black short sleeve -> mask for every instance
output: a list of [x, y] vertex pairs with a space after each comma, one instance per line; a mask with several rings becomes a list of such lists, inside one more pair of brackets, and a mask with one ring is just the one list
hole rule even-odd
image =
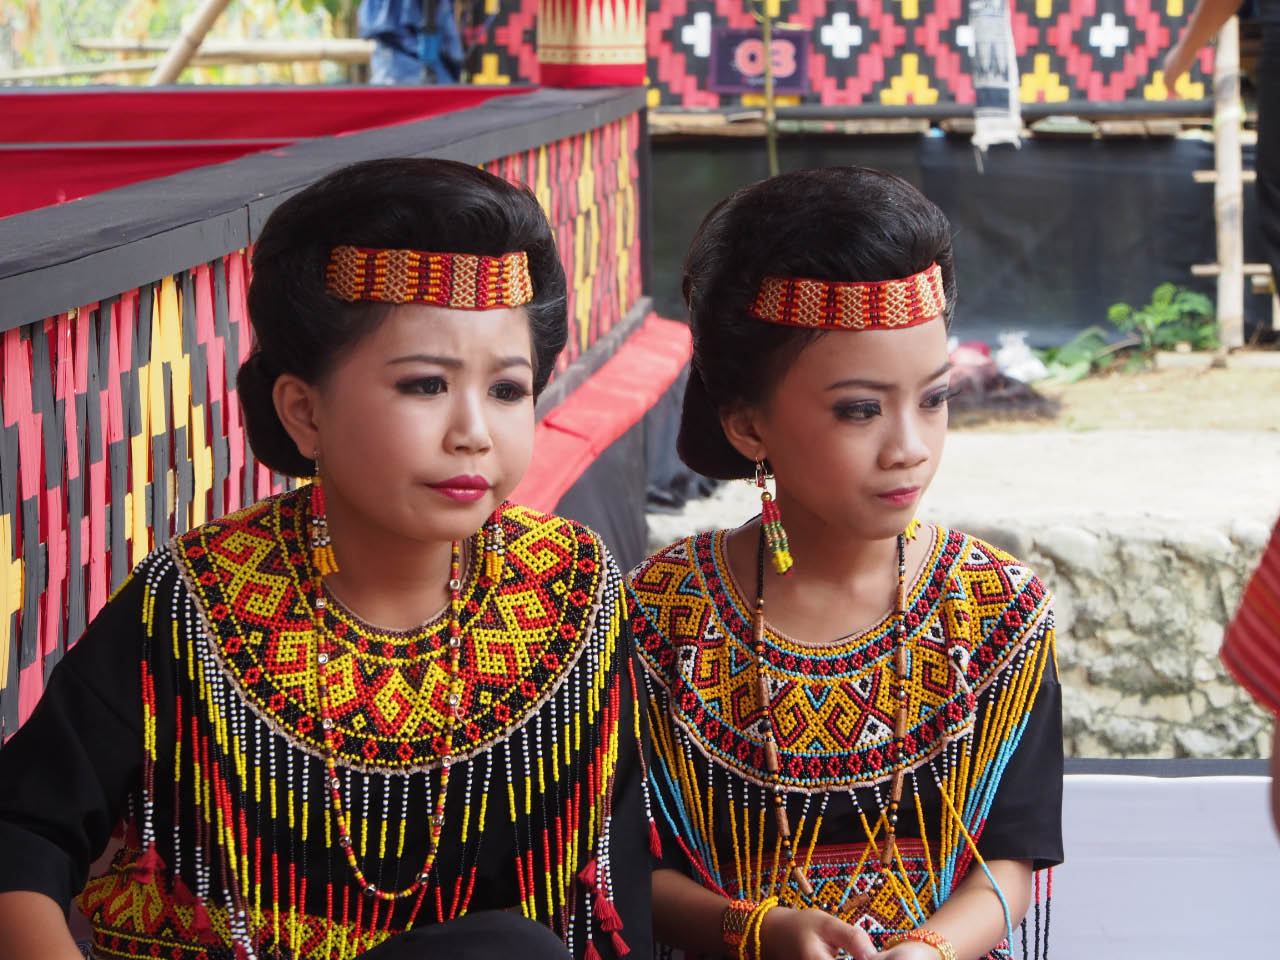
[[[984, 859], [1012, 859], [1032, 861], [1034, 869], [1041, 870], [1063, 862], [1062, 828], [1063, 752], [1061, 692], [1056, 671], [1056, 659], [1050, 650], [1035, 701], [1022, 736], [1010, 759], [996, 792], [978, 847]], [[1051, 641], [1052, 633], [1039, 639], [1041, 643]]]
[[132, 792], [138, 788], [142, 763], [142, 725], [140, 691], [141, 632], [140, 613], [145, 581], [136, 576], [103, 608], [82, 637], [52, 671], [45, 690], [31, 717], [0, 750], [0, 892], [28, 891], [46, 894], [67, 909], [72, 898], [84, 887], [91, 864], [105, 848]]

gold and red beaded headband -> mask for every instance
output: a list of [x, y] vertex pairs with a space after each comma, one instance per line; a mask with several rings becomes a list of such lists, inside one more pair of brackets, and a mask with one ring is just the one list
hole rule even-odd
[[326, 270], [326, 292], [348, 302], [367, 301], [400, 304], [415, 303], [467, 310], [483, 310], [524, 305], [534, 299], [526, 252], [520, 251], [495, 257], [469, 254], [433, 253], [410, 250], [362, 248], [344, 245], [333, 248]]
[[853, 330], [900, 329], [924, 323], [945, 311], [946, 301], [940, 267], [936, 263], [908, 278], [871, 282], [837, 282], [778, 276], [765, 276], [749, 310], [750, 316], [766, 322], [806, 327]]

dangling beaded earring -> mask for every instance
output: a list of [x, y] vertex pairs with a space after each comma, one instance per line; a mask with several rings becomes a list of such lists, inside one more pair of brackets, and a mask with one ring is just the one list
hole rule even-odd
[[914, 517], [906, 526], [903, 534], [906, 540], [910, 541], [914, 540], [918, 533], [920, 525], [919, 518]]
[[338, 571], [338, 566], [332, 546], [327, 523], [324, 488], [320, 472], [319, 453], [314, 456], [316, 470], [312, 483], [310, 496], [311, 516], [311, 545], [313, 566], [319, 576], [332, 575]]
[[785, 531], [782, 526], [779, 507], [766, 485], [766, 473], [763, 461], [757, 460], [755, 465], [757, 486], [761, 489], [762, 512], [761, 517], [762, 527], [774, 570], [780, 575], [786, 575], [793, 566], [793, 559], [789, 551], [789, 546]]
[[488, 578], [495, 582], [500, 580], [503, 568], [505, 552], [501, 510], [497, 510], [486, 523], [484, 533], [485, 573]]

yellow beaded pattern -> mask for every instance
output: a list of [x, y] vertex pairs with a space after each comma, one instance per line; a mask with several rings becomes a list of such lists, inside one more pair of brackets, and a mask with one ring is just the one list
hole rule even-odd
[[[615, 955], [627, 953], [613, 891], [611, 812], [623, 735], [624, 698], [637, 698], [626, 656], [619, 656], [627, 621], [622, 582], [594, 534], [568, 521], [507, 504], [500, 513], [511, 563], [501, 584], [488, 582], [477, 536], [464, 587], [460, 544], [452, 548], [448, 614], [417, 630], [398, 634], [361, 623], [320, 587], [307, 545], [311, 514], [307, 489], [284, 493], [183, 535], [138, 568], [146, 590], [142, 612], [142, 664], [162, 650], [175, 693], [158, 717], [150, 668], [143, 668], [144, 801], [134, 811], [129, 841], [112, 870], [90, 882], [81, 898], [93, 928], [95, 956], [162, 955], [197, 960], [199, 952], [290, 956], [302, 960], [348, 960], [430, 915], [438, 923], [468, 913], [479, 865], [478, 844], [500, 810], [498, 831], [510, 831], [517, 902], [523, 915], [578, 941], [612, 940]], [[181, 874], [156, 851], [156, 793], [178, 795], [195, 818], [161, 820], [166, 852], [181, 858]], [[388, 863], [425, 863], [417, 875], [381, 890]], [[315, 865], [335, 856], [328, 892], [316, 889]]]
[[[629, 578], [642, 614], [631, 623], [651, 682], [650, 719], [655, 758], [653, 768], [670, 829], [680, 836], [702, 885], [752, 900], [775, 894], [786, 906], [840, 904], [832, 911], [848, 921], [869, 916], [869, 931], [886, 935], [913, 928], [948, 896], [966, 866], [982, 862], [975, 846], [1004, 764], [1017, 743], [1054, 649], [1051, 599], [1041, 583], [1012, 557], [985, 543], [946, 528], [927, 528], [932, 538], [921, 572], [902, 598], [907, 636], [899, 654], [892, 618], [822, 649], [802, 644], [761, 624], [761, 658], [755, 654], [755, 613], [727, 570], [724, 533], [702, 534], [674, 544], [635, 569]], [[859, 837], [824, 832], [822, 795], [878, 786], [883, 806], [862, 809]], [[775, 782], [790, 810], [792, 858], [766, 816]], [[928, 813], [918, 803], [919, 780], [938, 784], [942, 807]], [[770, 705], [777, 741], [772, 750], [763, 733], [762, 700]], [[922, 839], [897, 837], [893, 816], [903, 818]], [[762, 688], [752, 664], [765, 661], [767, 682]], [[813, 879], [812, 893], [803, 889], [796, 872]], [[856, 728], [849, 718], [869, 718]]]

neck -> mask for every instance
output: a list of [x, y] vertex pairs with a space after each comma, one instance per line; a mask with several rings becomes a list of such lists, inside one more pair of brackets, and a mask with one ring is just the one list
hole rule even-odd
[[866, 539], [852, 535], [833, 526], [826, 520], [814, 514], [779, 490], [778, 501], [796, 571], [803, 571], [801, 579], [810, 584], [824, 584], [840, 589], [852, 589], [883, 578], [887, 569], [892, 568], [895, 581], [897, 569], [897, 538]]
[[326, 487], [326, 516], [339, 570], [325, 578], [326, 583], [351, 611], [367, 622], [395, 630], [410, 629], [432, 618], [448, 600], [452, 552], [452, 541], [423, 541], [407, 538], [373, 525], [349, 504], [334, 494], [332, 487]]

